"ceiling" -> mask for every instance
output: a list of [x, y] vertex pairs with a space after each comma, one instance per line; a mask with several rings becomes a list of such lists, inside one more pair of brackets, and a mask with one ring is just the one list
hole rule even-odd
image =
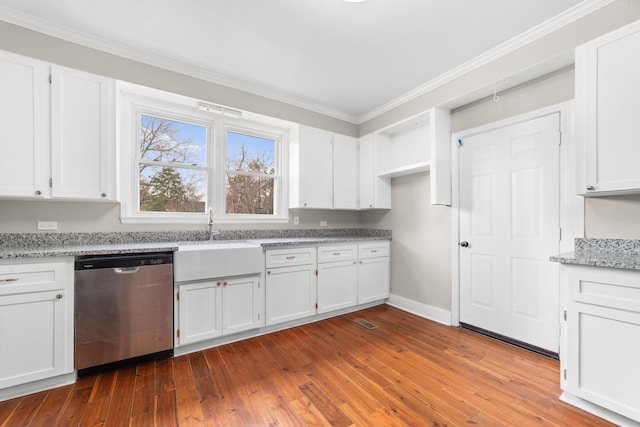
[[276, 99], [356, 123], [372, 117], [451, 71], [472, 63], [488, 51], [499, 49], [524, 33], [530, 34], [560, 18], [567, 19], [589, 0], [370, 0], [359, 3], [350, 3], [340, 0], [120, 0], [98, 1], [76, 0], [0, 0], [0, 19], [92, 47], [200, 77], [235, 88]]

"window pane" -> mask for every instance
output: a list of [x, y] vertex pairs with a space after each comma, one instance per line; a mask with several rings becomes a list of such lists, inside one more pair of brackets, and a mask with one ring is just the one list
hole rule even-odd
[[175, 212], [205, 212], [206, 204], [206, 193], [207, 173], [201, 170], [183, 169], [140, 164], [140, 211]]
[[275, 140], [264, 138], [228, 131], [227, 132], [227, 170], [232, 171], [241, 171], [265, 174], [275, 174], [274, 163]]
[[207, 127], [147, 115], [142, 115], [141, 120], [139, 148], [141, 160], [194, 165], [206, 167]]
[[258, 177], [240, 174], [227, 173], [226, 196], [226, 214], [266, 214], [270, 215], [274, 214], [274, 178]]

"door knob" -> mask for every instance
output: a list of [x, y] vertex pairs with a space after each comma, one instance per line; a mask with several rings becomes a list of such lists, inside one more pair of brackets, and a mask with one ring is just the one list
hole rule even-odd
[[469, 246], [469, 243], [467, 241], [463, 241], [459, 243], [459, 246], [464, 247], [465, 247], [465, 248]]

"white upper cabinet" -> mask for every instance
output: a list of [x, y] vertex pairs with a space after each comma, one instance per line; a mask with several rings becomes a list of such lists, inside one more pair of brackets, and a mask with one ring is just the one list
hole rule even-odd
[[358, 139], [340, 134], [335, 134], [333, 140], [333, 209], [346, 209], [353, 210], [358, 209]]
[[52, 197], [92, 199], [115, 199], [115, 183], [111, 171], [115, 170], [113, 126], [113, 97], [114, 89], [113, 80], [64, 67], [52, 66], [51, 116], [52, 166]]
[[2, 132], [0, 139], [0, 195], [12, 197], [42, 197], [49, 191], [48, 148], [49, 111], [48, 106], [49, 100], [48, 65], [42, 62], [0, 51], [0, 128]]
[[391, 209], [391, 178], [378, 176], [376, 172], [376, 155], [374, 135], [370, 134], [359, 139], [359, 209]]
[[[363, 168], [360, 179], [361, 189], [361, 207], [388, 207], [383, 203], [376, 203], [374, 196], [384, 194], [378, 192], [385, 187], [386, 183], [375, 179], [386, 179], [423, 172], [430, 171], [431, 189], [431, 204], [451, 205], [451, 165], [450, 116], [449, 111], [439, 108], [433, 108], [423, 113], [361, 138], [361, 168]], [[371, 167], [371, 161], [375, 171], [373, 180], [364, 170]], [[373, 153], [366, 151], [372, 149]]]
[[290, 208], [341, 209], [357, 209], [357, 139], [301, 125], [299, 141], [290, 143], [291, 174], [290, 179]]
[[640, 156], [640, 78], [640, 21], [586, 43], [576, 49], [576, 139], [585, 147], [578, 164], [584, 167], [578, 171], [578, 194], [589, 195], [599, 195], [633, 193], [640, 193], [640, 168], [637, 163]]
[[0, 197], [59, 198], [98, 200], [115, 199], [115, 154], [113, 94], [113, 80], [91, 74], [52, 65], [33, 59], [0, 51], [0, 125], [4, 131], [0, 143], [3, 154], [0, 159]]

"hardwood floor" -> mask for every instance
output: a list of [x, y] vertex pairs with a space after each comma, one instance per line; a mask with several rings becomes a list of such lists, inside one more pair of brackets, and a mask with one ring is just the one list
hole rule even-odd
[[[516, 426], [546, 425], [569, 426], [612, 425], [560, 401], [558, 362], [461, 329], [443, 326], [390, 307], [383, 305], [358, 312], [187, 355], [139, 365], [79, 379], [75, 384], [0, 403], [0, 426], [7, 426], [223, 426], [353, 426], [445, 425]], [[354, 322], [355, 318], [363, 318], [378, 327], [370, 330]]]

